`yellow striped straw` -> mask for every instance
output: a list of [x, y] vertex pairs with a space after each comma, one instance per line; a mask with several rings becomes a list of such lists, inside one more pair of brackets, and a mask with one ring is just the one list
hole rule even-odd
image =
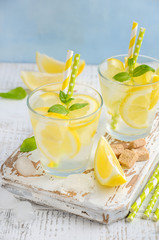
[[62, 87], [62, 90], [64, 90], [68, 85], [71, 73], [72, 60], [73, 56], [73, 52], [72, 50], [68, 50], [67, 53], [66, 63], [65, 66], [64, 79]]
[[133, 23], [132, 28], [131, 37], [129, 45], [128, 56], [128, 58], [132, 58], [133, 57], [133, 53], [135, 42], [136, 37], [137, 33], [138, 23], [134, 22]]

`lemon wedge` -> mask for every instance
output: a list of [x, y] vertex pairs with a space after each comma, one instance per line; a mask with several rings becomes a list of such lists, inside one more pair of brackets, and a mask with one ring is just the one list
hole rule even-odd
[[62, 87], [62, 82], [64, 77], [63, 73], [57, 73], [51, 74], [38, 72], [34, 72], [22, 71], [21, 74], [21, 78], [24, 83], [30, 90], [34, 90], [34, 89], [46, 84], [53, 83], [59, 83], [59, 84], [58, 88], [61, 89]]
[[114, 186], [116, 186], [124, 184], [126, 182], [126, 178], [124, 173], [114, 153], [106, 139], [103, 137], [101, 137], [98, 143], [98, 144], [95, 156], [94, 165], [95, 175], [97, 179], [100, 184], [113, 187]]
[[[36, 54], [36, 61], [38, 68], [40, 72], [52, 73], [56, 74], [54, 73], [63, 73], [65, 70], [65, 62], [62, 62], [48, 56], [44, 54], [42, 54], [38, 52]], [[85, 66], [85, 62], [84, 60], [80, 60], [79, 64], [78, 75], [82, 72]]]
[[149, 87], [137, 87], [133, 89], [132, 88], [122, 101], [119, 108], [120, 114], [124, 122], [130, 127], [138, 129], [145, 128], [148, 126], [148, 116], [150, 104], [150, 97], [152, 92], [152, 88], [151, 86]]

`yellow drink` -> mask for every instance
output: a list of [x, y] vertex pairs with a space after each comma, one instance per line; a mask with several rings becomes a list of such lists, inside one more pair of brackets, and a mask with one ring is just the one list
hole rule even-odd
[[40, 159], [43, 166], [44, 170], [53, 175], [60, 176], [66, 176], [70, 174], [82, 172], [87, 168], [93, 141], [98, 124], [102, 105], [102, 99], [99, 93], [94, 89], [86, 85], [80, 84], [76, 84], [74, 91], [73, 100], [71, 101], [71, 105], [77, 103], [89, 103], [84, 108], [71, 111], [66, 115], [63, 115], [58, 113], [48, 112], [48, 110], [52, 105], [61, 103], [58, 94], [60, 92], [55, 90], [56, 85], [58, 90], [58, 84], [50, 84], [52, 85], [46, 85], [34, 91], [28, 98], [28, 104], [31, 121], [37, 145], [40, 155]]
[[158, 73], [159, 61], [148, 57], [140, 56], [138, 58], [138, 62], [135, 67], [145, 64], [151, 66], [156, 72], [149, 71], [140, 76], [136, 77], [132, 77], [126, 81], [122, 82], [114, 80], [113, 76], [119, 73], [128, 71], [125, 65], [125, 59], [126, 55], [121, 55], [105, 60], [100, 64], [98, 69], [99, 73], [99, 77], [103, 99], [106, 107], [106, 124], [107, 130], [110, 134], [116, 138], [121, 140], [130, 141], [139, 138], [146, 137], [149, 133], [151, 129], [153, 120], [155, 116], [157, 105], [159, 98], [159, 78]]

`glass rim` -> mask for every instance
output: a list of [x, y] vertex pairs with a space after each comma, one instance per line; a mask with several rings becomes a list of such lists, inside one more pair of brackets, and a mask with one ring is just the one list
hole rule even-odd
[[[97, 110], [87, 115], [80, 117], [76, 118], [64, 119], [49, 117], [43, 115], [34, 110], [30, 105], [29, 101], [32, 96], [41, 89], [45, 87], [51, 86], [54, 85], [58, 85], [63, 83], [63, 81], [61, 82], [55, 83], [51, 83], [43, 85], [33, 90], [27, 97], [27, 106], [29, 110], [40, 117], [44, 118], [45, 119], [60, 121], [62, 122], [63, 121], [76, 121], [86, 119], [94, 115], [99, 112], [103, 105], [103, 99], [100, 93], [94, 88], [87, 84], [83, 83], [76, 82], [75, 86], [77, 85], [81, 85], [88, 88], [92, 89], [93, 91], [97, 93], [100, 99], [100, 105], [97, 109]], [[55, 90], [52, 91], [55, 92]]]
[[[159, 81], [153, 83], [143, 84], [144, 85], [138, 84], [133, 85], [127, 84], [125, 84], [121, 82], [117, 81], [113, 81], [106, 77], [102, 74], [100, 69], [102, 64], [106, 62], [108, 59], [122, 57], [126, 57], [129, 55], [125, 54], [119, 54], [121, 55], [116, 55], [108, 58], [104, 60], [101, 62], [100, 63], [98, 66], [98, 72], [101, 77], [107, 81], [108, 81], [113, 84], [117, 84], [125, 86], [138, 87], [145, 86], [149, 86], [153, 85], [157, 83], [159, 83]], [[159, 60], [152, 57], [147, 56], [143, 55], [139, 55], [139, 57], [141, 57], [149, 59], [159, 63]]]

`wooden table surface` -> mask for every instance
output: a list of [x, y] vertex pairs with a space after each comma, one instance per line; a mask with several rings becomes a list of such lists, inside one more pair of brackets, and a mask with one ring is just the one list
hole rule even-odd
[[[155, 223], [151, 220], [143, 220], [141, 217], [146, 205], [146, 201], [132, 223], [126, 223], [124, 219], [110, 225], [104, 225], [84, 219], [78, 216], [56, 210], [48, 209], [40, 206], [34, 205], [36, 219], [29, 222], [18, 223], [11, 210], [0, 210], [0, 240], [36, 240], [69, 239], [74, 239], [79, 240], [83, 239], [92, 240], [123, 240], [150, 239], [155, 240], [159, 239], [159, 222]], [[20, 144], [32, 131], [28, 115], [26, 104], [26, 99], [19, 102], [18, 103], [17, 111], [12, 112], [12, 105], [14, 101], [1, 99], [0, 102], [0, 166], [5, 160]], [[21, 86], [25, 87], [21, 81], [20, 76], [20, 70], [35, 70], [35, 64], [4, 64], [0, 63], [0, 91], [6, 91], [17, 86]], [[79, 80], [92, 84], [97, 88], [99, 88], [98, 82], [97, 67], [92, 65], [86, 67]]]

